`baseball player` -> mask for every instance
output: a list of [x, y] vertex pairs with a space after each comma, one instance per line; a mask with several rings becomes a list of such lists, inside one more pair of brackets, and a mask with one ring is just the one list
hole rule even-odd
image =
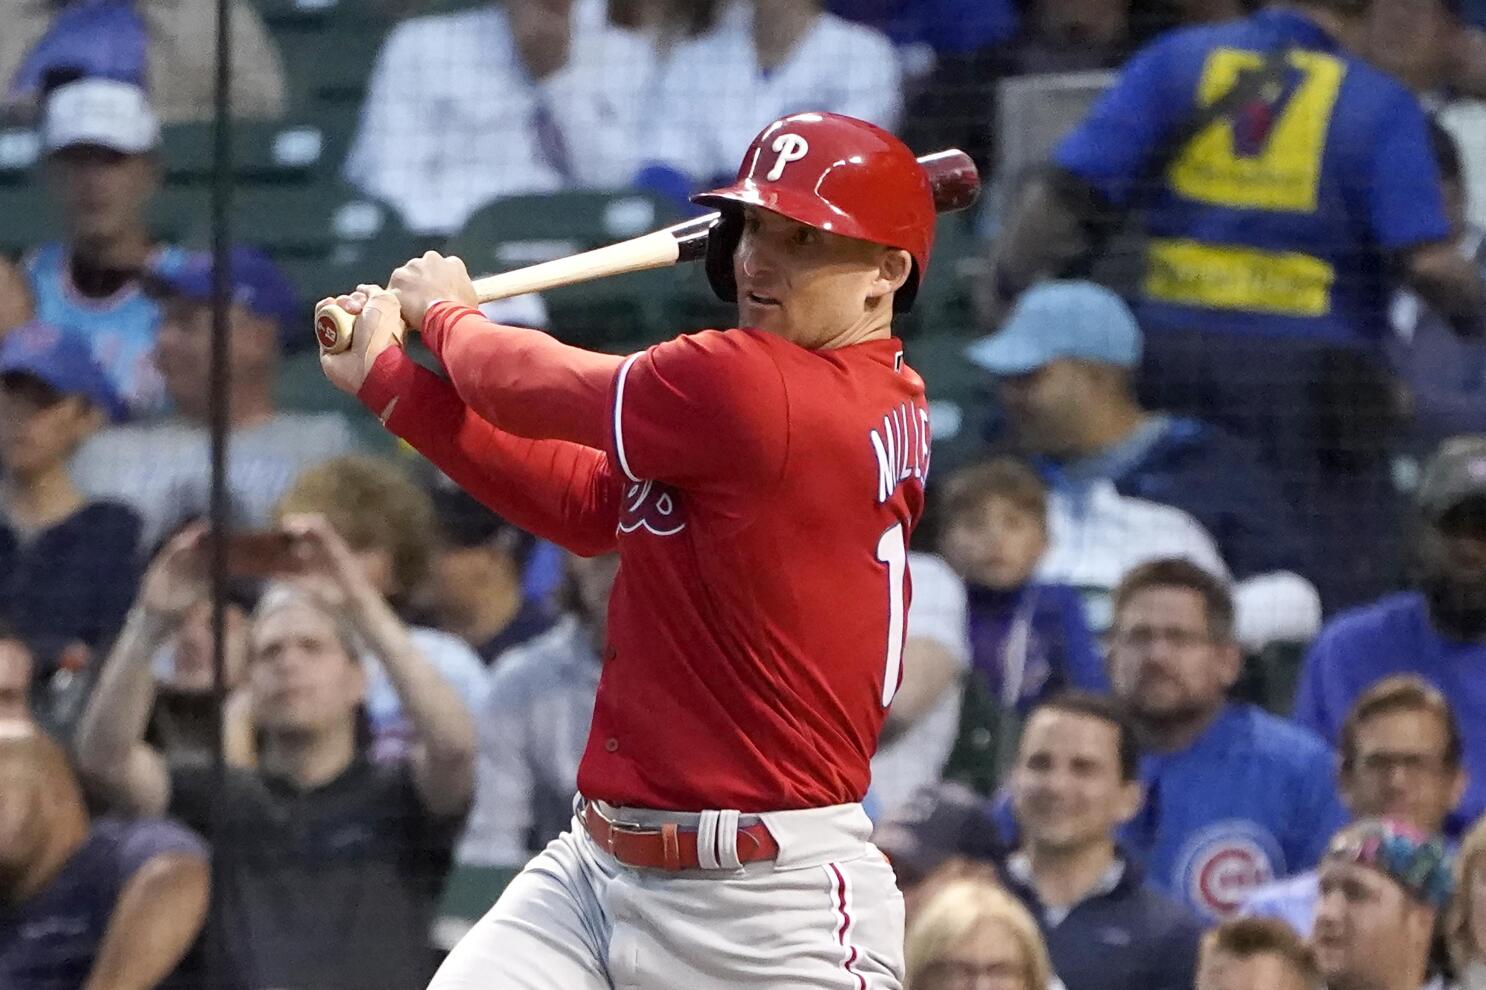
[[[898, 684], [909, 590], [906, 542], [922, 511], [930, 445], [924, 386], [891, 333], [893, 314], [909, 307], [927, 267], [936, 217], [928, 179], [906, 146], [875, 126], [837, 114], [801, 113], [772, 122], [749, 146], [734, 184], [695, 197], [723, 215], [709, 238], [708, 275], [717, 293], [738, 303], [740, 328], [685, 335], [625, 358], [568, 347], [539, 332], [494, 325], [480, 316], [463, 263], [430, 253], [393, 272], [388, 292], [369, 285], [336, 301], [357, 317], [351, 351], [321, 357], [328, 376], [473, 494], [507, 518], [584, 556], [618, 549], [621, 563], [609, 610], [604, 666], [579, 779], [573, 827], [534, 859], [448, 959], [432, 984], [436, 990], [787, 987], [887, 989], [902, 985], [902, 901], [861, 806], [880, 727]], [[418, 328], [451, 377], [446, 381], [413, 363], [401, 347], [402, 324]]]

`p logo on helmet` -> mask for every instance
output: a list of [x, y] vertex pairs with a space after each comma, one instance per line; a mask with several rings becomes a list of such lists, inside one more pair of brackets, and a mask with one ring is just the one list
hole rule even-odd
[[777, 157], [774, 164], [766, 176], [767, 181], [778, 181], [782, 176], [786, 167], [791, 163], [802, 159], [809, 153], [809, 145], [805, 138], [795, 133], [784, 133], [776, 137], [771, 146]]

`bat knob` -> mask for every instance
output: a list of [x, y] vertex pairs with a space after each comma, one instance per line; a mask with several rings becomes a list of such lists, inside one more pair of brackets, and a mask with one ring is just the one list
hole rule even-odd
[[352, 340], [353, 317], [338, 305], [334, 303], [327, 303], [316, 310], [315, 319], [315, 334], [320, 347], [324, 353], [335, 354], [342, 353], [350, 348]]

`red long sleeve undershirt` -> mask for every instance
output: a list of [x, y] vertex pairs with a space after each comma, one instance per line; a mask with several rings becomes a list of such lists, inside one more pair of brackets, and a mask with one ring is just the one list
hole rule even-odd
[[622, 359], [567, 346], [540, 332], [491, 324], [477, 310], [442, 302], [431, 309], [422, 326], [426, 343], [451, 375], [448, 382], [415, 363], [401, 348], [390, 348], [378, 358], [357, 396], [396, 435], [403, 438], [469, 493], [518, 526], [581, 554], [592, 555], [614, 549], [622, 484], [605, 453], [610, 422], [609, 388]]

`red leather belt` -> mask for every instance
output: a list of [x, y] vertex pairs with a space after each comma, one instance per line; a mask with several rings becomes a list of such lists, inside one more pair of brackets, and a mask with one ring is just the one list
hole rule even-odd
[[[619, 862], [629, 867], [673, 871], [699, 869], [703, 868], [698, 856], [698, 832], [696, 828], [669, 824], [651, 827], [630, 826], [614, 822], [605, 817], [593, 803], [585, 803], [582, 813], [582, 821], [590, 837]], [[737, 829], [737, 854], [740, 864], [775, 859], [780, 851], [777, 842], [762, 822]]]

